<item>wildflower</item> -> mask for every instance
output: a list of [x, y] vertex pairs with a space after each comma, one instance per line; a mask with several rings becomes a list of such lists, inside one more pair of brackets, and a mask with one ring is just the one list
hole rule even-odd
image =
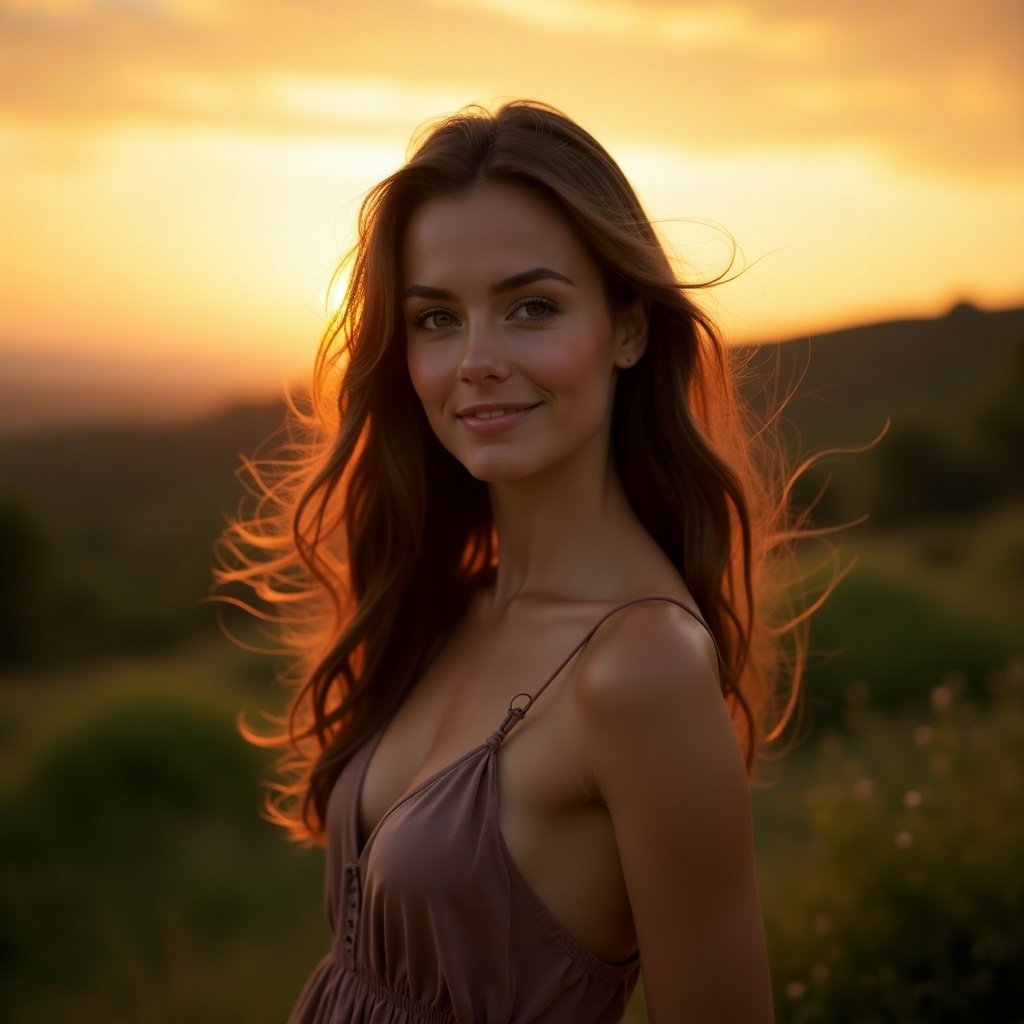
[[786, 987], [786, 995], [793, 1000], [798, 1000], [802, 998], [806, 992], [806, 988], [805, 984], [799, 981], [795, 981], [789, 983]]
[[921, 725], [914, 730], [913, 738], [916, 745], [922, 747], [930, 745], [935, 740], [935, 730], [929, 725]]
[[868, 799], [874, 792], [874, 783], [871, 778], [864, 776], [855, 781], [852, 788], [854, 795], [860, 799]]
[[918, 809], [923, 803], [923, 796], [921, 792], [916, 790], [910, 790], [904, 794], [903, 801], [904, 807], [910, 810]]
[[912, 846], [914, 839], [913, 834], [908, 830], [903, 830], [896, 835], [895, 840], [895, 845], [900, 849], [904, 850]]
[[832, 929], [832, 920], [829, 914], [821, 913], [814, 918], [813, 925], [814, 929], [818, 934], [823, 935], [828, 934]]
[[824, 964], [816, 964], [811, 972], [812, 978], [816, 983], [821, 984], [827, 981], [830, 972], [828, 966]]
[[953, 699], [953, 690], [948, 686], [944, 685], [940, 685], [933, 690], [931, 696], [933, 707], [937, 710], [946, 710], [951, 706]]
[[1006, 672], [1006, 678], [1009, 688], [1014, 689], [1024, 689], [1024, 656], [1019, 656], [1012, 658]]

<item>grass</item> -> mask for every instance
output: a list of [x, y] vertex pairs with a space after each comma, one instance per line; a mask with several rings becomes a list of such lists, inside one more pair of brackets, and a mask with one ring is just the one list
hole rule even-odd
[[977, 526], [958, 520], [939, 520], [920, 525], [911, 530], [876, 532], [865, 538], [853, 537], [852, 545], [864, 570], [876, 575], [887, 575], [909, 581], [934, 596], [942, 610], [962, 621], [983, 623], [1014, 649], [1024, 648], [1024, 618], [1020, 615], [1024, 601], [1024, 507], [1009, 505], [989, 514]]
[[[805, 707], [810, 728], [841, 727], [850, 685], [870, 693], [876, 707], [893, 711], [926, 708], [931, 687], [948, 671], [961, 672], [973, 697], [986, 699], [986, 678], [1024, 648], [1024, 539], [1024, 508], [1012, 505], [975, 522], [959, 520], [937, 521], [896, 532], [850, 533], [844, 540], [844, 558], [853, 559], [853, 567], [811, 622], [811, 662], [805, 682]], [[807, 570], [814, 575], [814, 552], [807, 551]]]
[[1024, 808], [1024, 661], [1017, 659], [1005, 672], [992, 675], [990, 701], [981, 706], [964, 698], [955, 675], [933, 687], [928, 711], [898, 717], [880, 715], [867, 705], [854, 709], [847, 733], [826, 733], [786, 767], [779, 786], [756, 794], [764, 907], [775, 977], [777, 1017], [780, 1023], [984, 1020], [1004, 1024], [1024, 1019], [1024, 980], [1016, 966], [1024, 960], [1024, 875], [1024, 836], [1017, 823]]

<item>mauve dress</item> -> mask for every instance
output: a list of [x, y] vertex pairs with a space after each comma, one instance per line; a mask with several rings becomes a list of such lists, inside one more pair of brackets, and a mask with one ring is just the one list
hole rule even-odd
[[360, 850], [358, 806], [364, 775], [380, 735], [362, 746], [341, 771], [327, 806], [326, 910], [334, 938], [331, 949], [309, 978], [290, 1017], [291, 1024], [472, 1024], [476, 1022], [610, 1024], [620, 1021], [639, 974], [638, 955], [619, 965], [602, 961], [570, 935], [530, 887], [513, 861], [499, 828], [497, 759], [504, 739], [543, 691], [586, 644], [609, 615], [646, 599], [670, 601], [700, 620], [693, 611], [672, 598], [650, 597], [623, 603], [604, 615], [533, 695], [517, 694], [503, 723], [481, 744], [417, 785], [388, 810]]

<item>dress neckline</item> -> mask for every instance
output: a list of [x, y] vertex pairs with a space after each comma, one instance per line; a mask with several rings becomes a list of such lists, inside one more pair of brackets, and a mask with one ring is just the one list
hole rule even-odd
[[[488, 750], [496, 752], [502, 741], [550, 685], [589, 642], [604, 622], [623, 609], [639, 604], [654, 601], [670, 603], [680, 608], [703, 626], [711, 637], [720, 665], [722, 660], [717, 641], [700, 614], [680, 599], [666, 595], [645, 595], [620, 602], [600, 615], [568, 653], [532, 693], [524, 691], [512, 695], [504, 720], [490, 737], [444, 764], [417, 783], [410, 786], [394, 800], [368, 832], [365, 841], [360, 842], [361, 828], [360, 815], [366, 776], [375, 753], [392, 720], [385, 721], [363, 747], [366, 752], [355, 781], [355, 799], [349, 826], [353, 850], [357, 851], [360, 864], [364, 863], [366, 854], [383, 823], [405, 802], [475, 755]], [[520, 697], [526, 697], [525, 703], [516, 704]]]
[[[578, 939], [539, 895], [518, 866], [506, 841], [499, 823], [495, 817], [494, 827], [499, 853], [512, 884], [534, 917], [561, 950], [575, 961], [590, 975], [613, 983], [636, 968], [639, 958], [639, 950], [623, 961], [612, 961], [605, 959]], [[492, 742], [493, 737], [456, 757], [407, 790], [386, 810], [360, 847], [359, 841], [359, 809], [362, 787], [374, 751], [386, 730], [383, 726], [366, 744], [363, 762], [358, 767], [354, 785], [355, 798], [351, 807], [348, 827], [355, 842], [351, 849], [358, 851], [356, 859], [361, 877], [366, 879], [368, 858], [376, 837], [394, 812], [467, 763], [480, 756], [496, 758], [501, 744]], [[497, 801], [498, 773], [494, 769], [488, 784], [493, 788], [493, 798]]]
[[357, 852], [357, 860], [363, 865], [374, 839], [387, 819], [410, 799], [429, 787], [475, 755], [491, 749], [490, 744], [485, 741], [462, 753], [405, 790], [383, 813], [367, 834], [365, 840], [361, 840], [360, 809], [366, 777], [374, 754], [386, 731], [388, 723], [384, 723], [364, 746], [365, 754], [354, 781], [354, 795], [349, 822], [350, 835], [353, 841], [351, 848]]

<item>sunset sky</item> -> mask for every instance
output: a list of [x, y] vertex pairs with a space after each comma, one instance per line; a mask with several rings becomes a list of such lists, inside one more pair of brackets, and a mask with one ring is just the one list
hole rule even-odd
[[529, 96], [556, 105], [593, 132], [621, 163], [690, 277], [715, 274], [729, 255], [722, 228], [739, 244], [747, 272], [708, 298], [727, 335], [738, 340], [770, 340], [888, 316], [936, 315], [961, 298], [996, 307], [1024, 302], [1024, 3], [1000, 0], [396, 0], [0, 0], [0, 373], [36, 373], [73, 381], [149, 379], [191, 397], [274, 388], [305, 371], [324, 321], [329, 277], [348, 243], [363, 190], [400, 164], [417, 126], [469, 103]]

